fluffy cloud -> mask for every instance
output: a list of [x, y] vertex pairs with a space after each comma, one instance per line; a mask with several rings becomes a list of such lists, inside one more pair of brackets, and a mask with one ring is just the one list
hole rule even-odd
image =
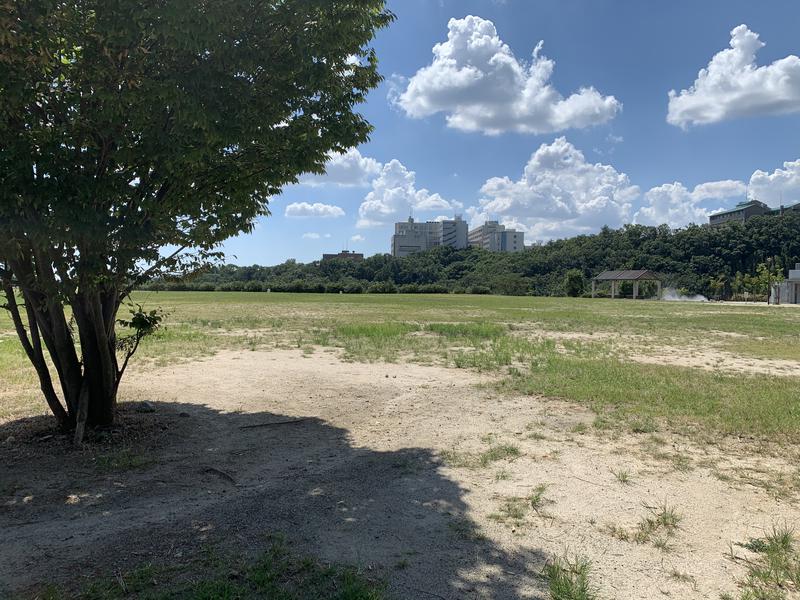
[[372, 189], [367, 195], [359, 208], [359, 218], [356, 226], [361, 228], [378, 226], [407, 218], [412, 209], [422, 211], [455, 210], [462, 208], [461, 203], [445, 199], [438, 194], [430, 192], [426, 189], [416, 189], [415, 172], [409, 170], [398, 160], [394, 159], [383, 166], [380, 174], [372, 183]]
[[755, 171], [750, 179], [750, 188], [751, 196], [774, 207], [784, 204], [789, 205], [800, 202], [800, 159], [792, 162], [785, 162], [782, 169], [776, 169], [772, 174], [759, 170]]
[[319, 233], [311, 232], [306, 232], [308, 233], [303, 233], [301, 237], [304, 239], [317, 240], [321, 238], [320, 234]]
[[356, 235], [351, 236], [350, 241], [356, 243], [364, 242], [366, 238], [360, 234], [356, 234]]
[[340, 217], [345, 215], [344, 210], [337, 206], [316, 202], [312, 204], [307, 202], [296, 202], [286, 206], [284, 214], [287, 217], [309, 217], [332, 218]]
[[322, 175], [309, 174], [301, 178], [300, 183], [305, 185], [316, 186], [329, 184], [345, 187], [367, 187], [371, 179], [379, 174], [382, 164], [373, 158], [362, 156], [358, 149], [352, 148], [343, 154], [333, 153], [326, 165], [326, 173]]
[[639, 188], [631, 183], [628, 176], [608, 165], [588, 163], [582, 152], [562, 137], [549, 144], [542, 144], [529, 160], [520, 179], [514, 181], [507, 177], [497, 177], [487, 180], [480, 191], [483, 195], [478, 207], [466, 211], [474, 224], [490, 217], [498, 219], [505, 224], [525, 230], [538, 240], [594, 231], [605, 225], [618, 226], [629, 219], [631, 204], [639, 195]]
[[448, 24], [448, 40], [434, 45], [432, 63], [418, 71], [408, 82], [404, 91], [395, 93], [393, 99], [410, 117], [419, 118], [443, 112], [450, 127], [466, 131], [478, 131], [488, 134], [497, 134], [507, 131], [538, 134], [585, 127], [607, 122], [621, 109], [621, 104], [612, 96], [603, 96], [592, 87], [585, 87], [565, 99], [549, 82], [556, 63], [541, 54], [542, 42], [537, 45], [530, 62], [519, 60], [498, 35], [493, 22], [474, 16], [468, 16], [462, 19], [451, 19]]
[[757, 115], [773, 115], [800, 112], [800, 58], [793, 55], [774, 61], [770, 66], [756, 66], [756, 54], [765, 44], [745, 25], [740, 25], [731, 31], [730, 48], [721, 51], [713, 57], [706, 68], [701, 69], [693, 86], [678, 93], [673, 90], [669, 93], [668, 123], [684, 128], [692, 125], [713, 123], [732, 118]]
[[744, 196], [746, 189], [744, 182], [732, 180], [725, 180], [700, 184], [690, 191], [680, 182], [666, 184], [652, 188], [645, 194], [644, 199], [647, 204], [641, 207], [635, 216], [634, 221], [638, 223], [656, 225], [665, 223], [673, 227], [677, 227], [692, 223], [700, 224], [707, 222], [708, 216], [713, 211], [703, 207], [699, 203], [710, 200], [722, 200]]

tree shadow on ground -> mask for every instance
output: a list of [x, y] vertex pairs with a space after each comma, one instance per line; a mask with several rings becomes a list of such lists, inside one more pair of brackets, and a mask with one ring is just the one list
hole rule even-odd
[[385, 452], [353, 445], [346, 431], [313, 417], [286, 416], [270, 413], [224, 413], [197, 404], [153, 403], [154, 413], [143, 413], [130, 406], [121, 411], [119, 431], [105, 432], [85, 449], [73, 449], [44, 418], [24, 419], [0, 425], [0, 443], [12, 435], [13, 443], [0, 445], [3, 474], [0, 484], [0, 596], [50, 582], [73, 585], [89, 577], [106, 576], [149, 562], [191, 569], [192, 557], [210, 547], [252, 558], [265, 549], [267, 536], [281, 532], [294, 549], [327, 562], [357, 566], [372, 577], [387, 581], [390, 598], [544, 598], [546, 584], [537, 575], [546, 559], [538, 550], [513, 553], [484, 538], [465, 501], [466, 489], [443, 475], [441, 462], [430, 449], [414, 448]]

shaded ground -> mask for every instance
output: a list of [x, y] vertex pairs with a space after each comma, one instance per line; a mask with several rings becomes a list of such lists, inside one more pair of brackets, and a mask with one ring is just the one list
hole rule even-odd
[[[70, 570], [76, 567], [82, 577], [113, 574], [145, 562], [183, 565], [191, 573], [193, 558], [209, 547], [255, 555], [265, 547], [268, 534], [283, 532], [293, 547], [328, 561], [357, 565], [370, 578], [387, 580], [390, 594], [399, 598], [547, 598], [546, 583], [538, 575], [546, 559], [568, 551], [589, 557], [602, 597], [652, 598], [663, 594], [679, 598], [716, 598], [721, 591], [733, 592], [745, 572], [744, 561], [727, 557], [732, 543], [759, 536], [774, 523], [798, 524], [795, 456], [774, 457], [734, 440], [699, 442], [668, 435], [592, 433], [592, 415], [579, 407], [543, 398], [503, 396], [477, 384], [490, 380], [462, 370], [404, 364], [343, 363], [334, 351], [226, 351], [214, 358], [153, 370], [127, 380], [122, 432], [92, 448], [74, 451], [65, 440], [50, 437], [48, 420], [32, 419], [0, 424], [0, 533], [0, 596], [47, 582], [77, 583]], [[666, 504], [682, 517], [676, 531], [636, 542], [631, 539], [641, 521]], [[153, 402], [156, 413], [137, 413], [137, 401]], [[537, 490], [543, 490], [538, 505], [530, 501]]]

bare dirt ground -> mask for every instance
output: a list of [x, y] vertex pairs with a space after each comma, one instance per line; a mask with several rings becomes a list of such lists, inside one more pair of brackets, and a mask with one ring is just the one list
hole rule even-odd
[[[794, 458], [763, 454], [734, 439], [708, 445], [669, 435], [592, 433], [592, 413], [574, 405], [535, 397], [509, 397], [479, 385], [490, 380], [462, 370], [404, 364], [342, 362], [335, 351], [318, 349], [310, 356], [297, 351], [228, 351], [208, 359], [143, 372], [123, 389], [122, 432], [90, 448], [77, 450], [51, 433], [49, 421], [39, 418], [0, 424], [0, 598], [46, 582], [65, 582], [74, 567], [85, 577], [108, 575], [147, 562], [187, 565], [208, 544], [248, 554], [264, 547], [267, 535], [282, 532], [295, 549], [327, 561], [356, 564], [371, 576], [388, 581], [390, 594], [399, 598], [546, 598], [546, 582], [538, 575], [546, 559], [568, 552], [588, 556], [601, 598], [718, 598], [721, 592], [736, 593], [736, 582], [745, 576], [748, 551], [732, 544], [760, 536], [775, 523], [798, 524], [800, 515], [793, 492], [775, 493], [774, 482], [797, 470]], [[682, 516], [675, 535], [638, 542], [623, 539], [665, 502]], [[500, 445], [515, 445], [521, 455], [481, 465], [467, 460]], [[540, 504], [513, 516], [507, 508], [542, 485], [546, 485]], [[137, 412], [140, 401], [152, 402], [154, 413]], [[621, 471], [630, 475], [628, 484], [618, 481]]]

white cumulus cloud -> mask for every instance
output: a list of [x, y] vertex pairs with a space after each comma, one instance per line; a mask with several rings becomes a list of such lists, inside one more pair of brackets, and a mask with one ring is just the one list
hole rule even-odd
[[775, 115], [800, 112], [800, 57], [790, 55], [765, 66], [756, 66], [756, 55], [765, 44], [745, 25], [740, 25], [731, 31], [730, 48], [721, 51], [712, 58], [707, 67], [699, 71], [696, 81], [691, 87], [680, 92], [670, 91], [667, 122], [685, 129], [691, 125], [708, 124], [739, 117], [762, 115]]
[[332, 153], [326, 165], [326, 173], [322, 175], [308, 174], [302, 177], [299, 183], [312, 186], [333, 185], [344, 187], [367, 187], [371, 179], [379, 174], [382, 164], [376, 160], [362, 155], [358, 149], [352, 148], [344, 153]]
[[356, 235], [351, 236], [350, 241], [352, 242], [359, 243], [365, 241], [366, 238], [360, 234], [356, 234]]
[[679, 182], [665, 184], [650, 189], [644, 196], [645, 203], [636, 213], [634, 221], [638, 223], [652, 225], [668, 224], [672, 227], [679, 227], [691, 223], [699, 224], [706, 223], [709, 215], [720, 207], [711, 210], [700, 205], [707, 200], [725, 200], [733, 198], [743, 199], [746, 189], [744, 182], [733, 180], [718, 181], [699, 184], [691, 191]]
[[408, 169], [399, 161], [394, 159], [384, 165], [380, 174], [372, 183], [372, 189], [367, 195], [359, 208], [359, 218], [356, 226], [360, 228], [379, 226], [407, 218], [412, 210], [423, 211], [457, 210], [463, 206], [460, 202], [446, 199], [436, 193], [432, 193], [425, 189], [416, 189], [416, 174]]
[[582, 152], [562, 137], [549, 144], [542, 144], [529, 160], [520, 179], [514, 180], [507, 177], [495, 177], [487, 180], [481, 189], [482, 197], [478, 206], [467, 210], [473, 226], [489, 218], [497, 219], [507, 225], [523, 229], [537, 239], [545, 239], [595, 231], [604, 225], [616, 227], [629, 220], [631, 204], [639, 195], [639, 188], [631, 183], [627, 175], [609, 165], [588, 163]]
[[782, 169], [777, 169], [770, 174], [761, 170], [756, 170], [750, 178], [750, 196], [774, 207], [781, 205], [791, 205], [800, 202], [800, 159], [792, 162], [785, 162]]
[[316, 202], [312, 204], [307, 202], [295, 202], [286, 206], [284, 214], [287, 217], [309, 217], [332, 218], [340, 217], [345, 215], [344, 211], [341, 207], [333, 205]]
[[462, 19], [450, 19], [448, 26], [448, 40], [433, 46], [433, 63], [420, 69], [409, 80], [403, 92], [396, 88], [391, 98], [410, 117], [419, 118], [445, 112], [448, 125], [456, 129], [493, 135], [508, 131], [538, 134], [554, 132], [572, 128], [582, 128], [607, 122], [621, 110], [621, 104], [612, 96], [604, 96], [592, 87], [584, 87], [566, 98], [549, 83], [556, 63], [541, 54], [542, 42], [537, 45], [530, 61], [520, 60], [500, 38], [492, 21], [475, 16], [468, 16]]
[[308, 239], [315, 240], [320, 239], [320, 236], [321, 237], [319, 233], [311, 232], [306, 232], [308, 233], [303, 233], [301, 237], [304, 239]]

